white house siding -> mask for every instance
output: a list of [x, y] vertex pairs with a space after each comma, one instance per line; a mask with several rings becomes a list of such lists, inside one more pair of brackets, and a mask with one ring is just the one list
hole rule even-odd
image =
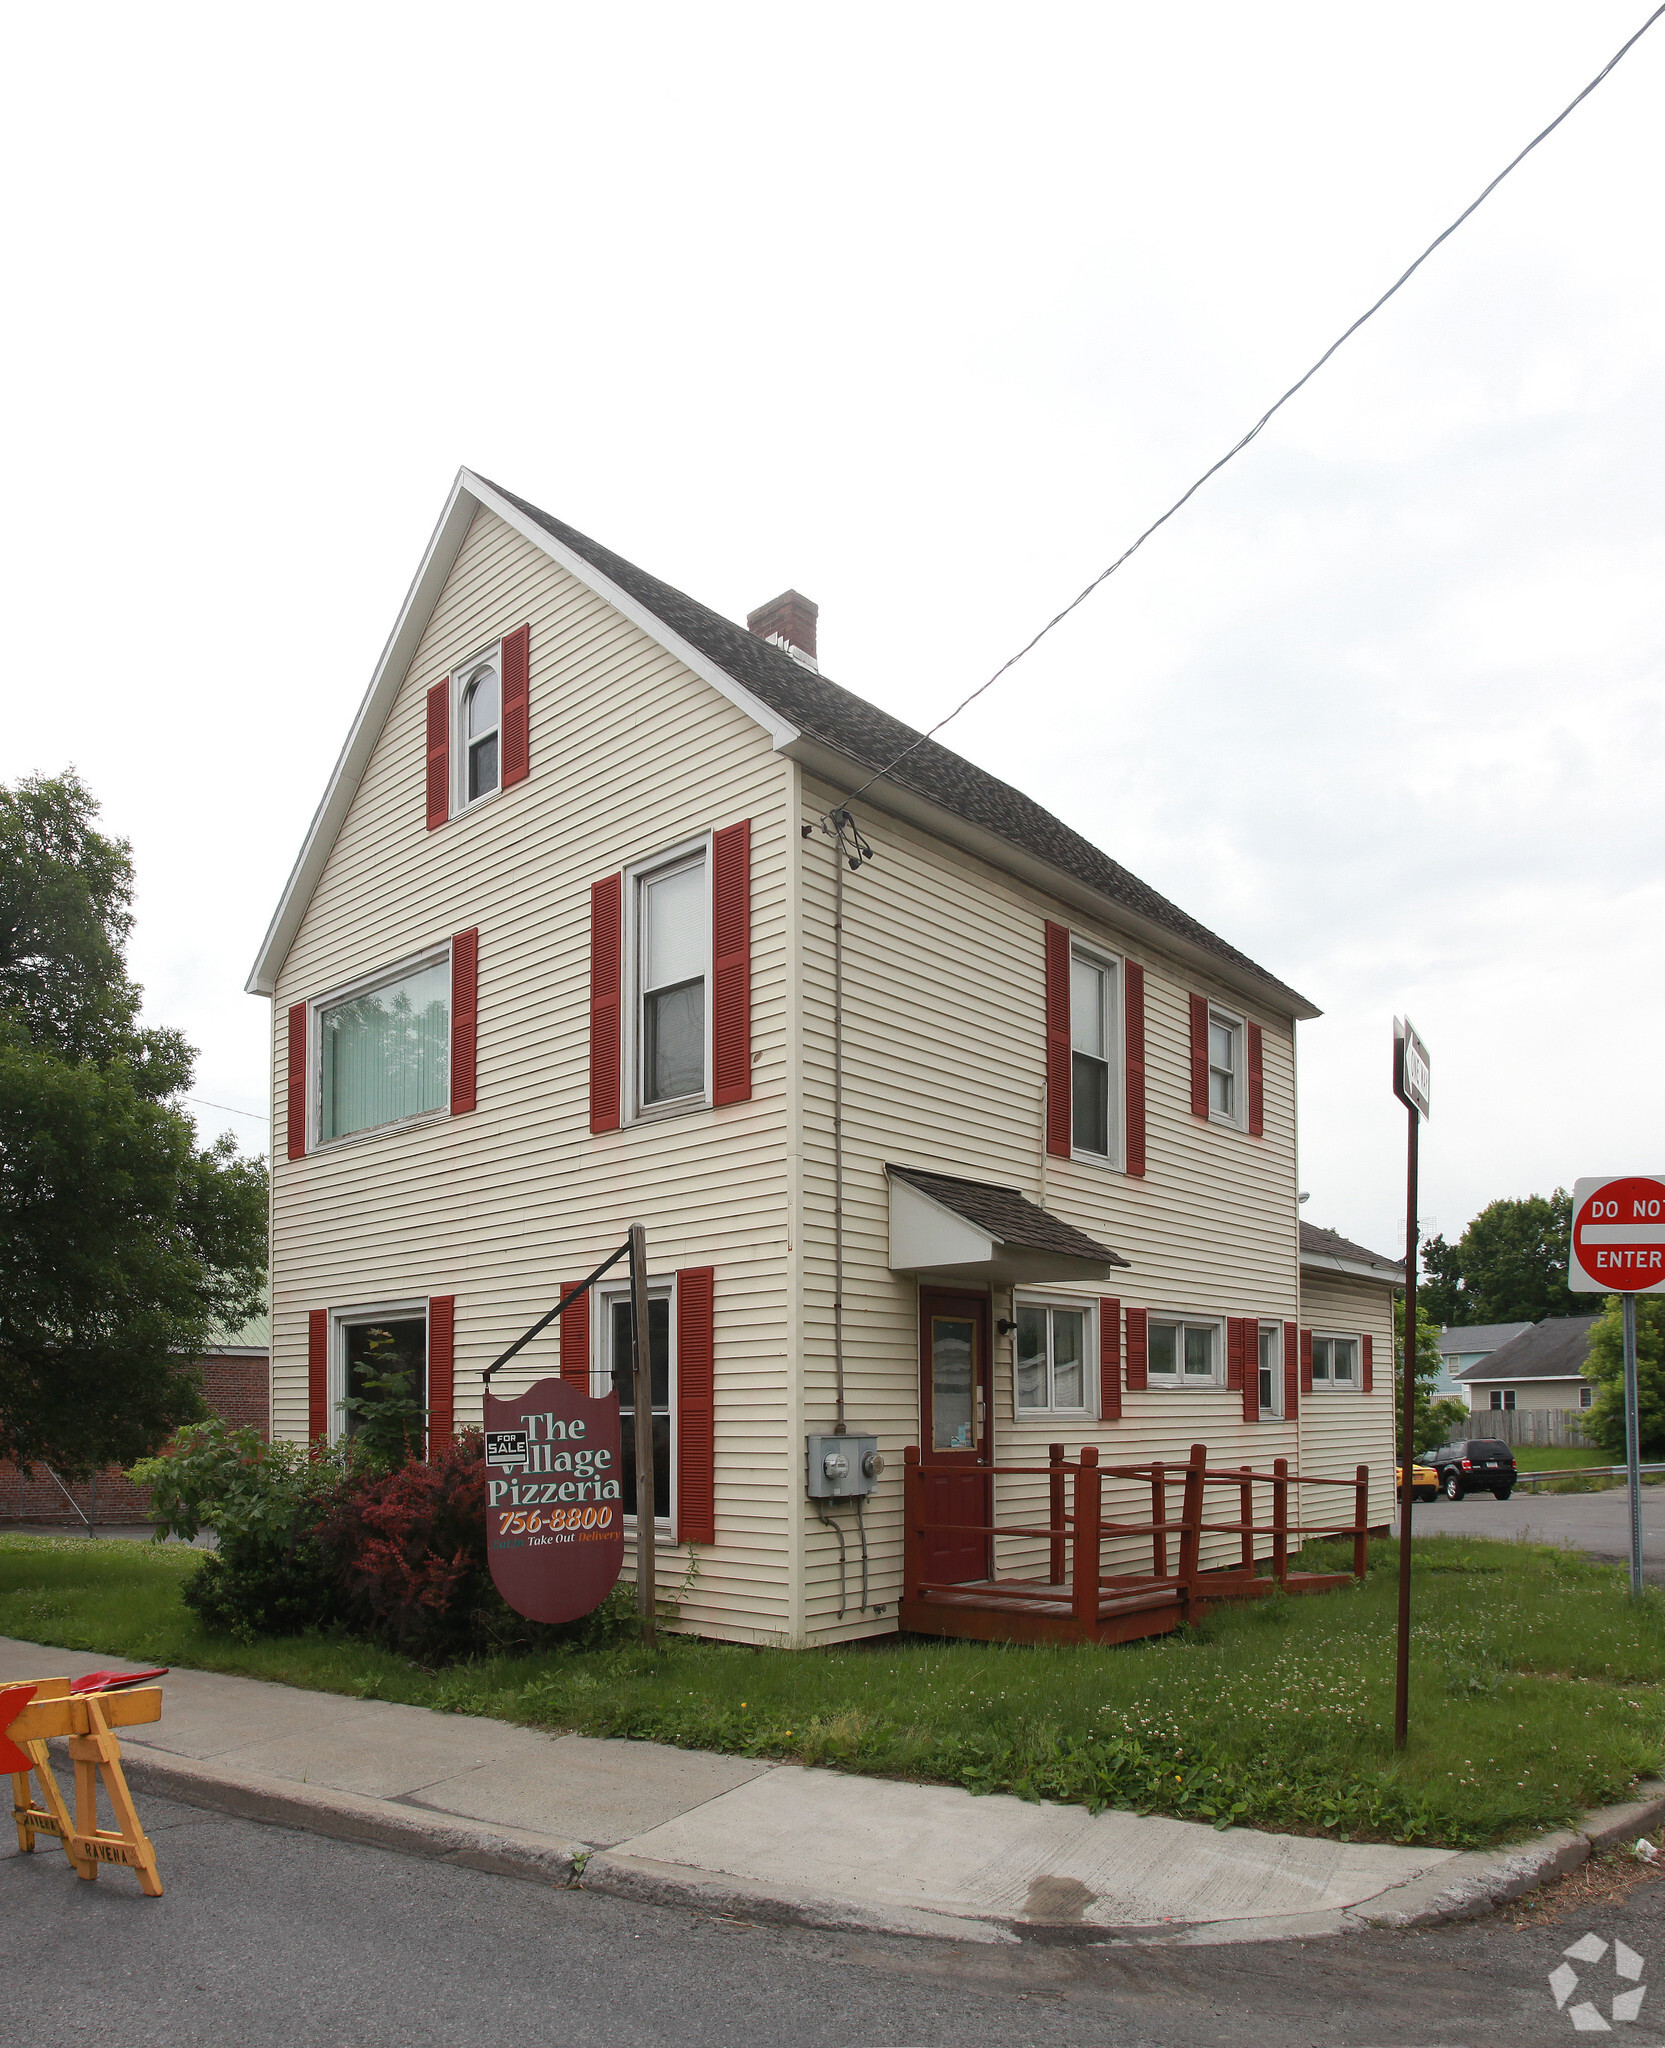
[[[837, 1542], [805, 1506], [806, 1634], [819, 1641], [892, 1626], [901, 1580], [901, 1453], [919, 1431], [917, 1285], [889, 1271], [887, 1160], [1011, 1185], [1119, 1252], [1131, 1265], [1100, 1289], [1130, 1307], [1298, 1321], [1293, 1023], [1105, 923], [1066, 910], [1035, 890], [866, 803], [857, 808], [875, 859], [845, 886], [845, 1154], [847, 1407], [851, 1427], [875, 1430], [892, 1465], [868, 1512], [872, 1592], [885, 1617], [857, 1618], [853, 1582], [845, 1622], [837, 1621]], [[1044, 925], [1049, 917], [1146, 969], [1147, 1169], [1144, 1179], [1043, 1155]], [[995, 1461], [1043, 1462], [1048, 1440], [1096, 1444], [1105, 1463], [1184, 1458], [1192, 1442], [1206, 1442], [1211, 1463], [1267, 1469], [1275, 1456], [1317, 1458], [1326, 1474], [1343, 1448], [1327, 1423], [1310, 1436], [1291, 1422], [1244, 1423], [1241, 1393], [1227, 1388], [1126, 1393], [1121, 1422], [1014, 1419], [1009, 1339], [994, 1339]], [[805, 898], [803, 1158], [805, 1183], [803, 1372], [806, 1425], [823, 1427], [833, 1416], [831, 1095], [832, 857], [828, 840], [815, 830], [797, 849]], [[1265, 1137], [1202, 1123], [1190, 1113], [1188, 996], [1207, 993], [1264, 1027]], [[1046, 1480], [1002, 1480], [996, 1519], [1042, 1517]], [[1148, 1487], [1107, 1487], [1107, 1513], [1148, 1520]], [[1040, 1567], [1041, 1546], [1002, 1538], [996, 1556], [1001, 1571]], [[1385, 1402], [1372, 1403], [1384, 1419], [1373, 1449], [1345, 1442], [1345, 1464], [1390, 1459]], [[836, 796], [805, 779], [803, 820], [812, 826]], [[1235, 1537], [1208, 1538], [1205, 1563], [1236, 1558]], [[1139, 1569], [1150, 1555], [1144, 1539], [1121, 1546], [1123, 1568]], [[1212, 1517], [1236, 1520], [1235, 1497], [1221, 1496]]]
[[[784, 1451], [788, 1421], [788, 820], [796, 774], [741, 712], [489, 512], [477, 515], [397, 698], [279, 979], [274, 1006], [273, 1428], [292, 1440], [307, 1433], [307, 1311], [436, 1294], [456, 1295], [456, 1408], [459, 1424], [479, 1418], [478, 1371], [642, 1218], [655, 1274], [706, 1263], [716, 1267], [716, 1545], [700, 1549], [683, 1625], [748, 1641], [790, 1632], [790, 1549], [803, 1481]], [[753, 1100], [593, 1137], [587, 1124], [590, 883], [682, 839], [748, 816], [752, 821]], [[284, 1042], [287, 1007], [476, 925], [480, 930], [477, 1112], [287, 1160]], [[531, 620], [531, 778], [432, 834], [424, 826], [425, 689], [481, 645]], [[554, 1343], [544, 1338], [498, 1380], [504, 1392], [555, 1369]], [[661, 1554], [661, 1583], [675, 1595], [688, 1561], [676, 1549]]]
[[1300, 1424], [1302, 1470], [1316, 1475], [1349, 1478], [1359, 1462], [1371, 1467], [1371, 1524], [1376, 1527], [1392, 1521], [1394, 1447], [1393, 1288], [1357, 1277], [1308, 1270], [1303, 1273], [1301, 1322], [1303, 1329], [1329, 1334], [1373, 1337], [1373, 1393], [1316, 1390], [1302, 1398]]

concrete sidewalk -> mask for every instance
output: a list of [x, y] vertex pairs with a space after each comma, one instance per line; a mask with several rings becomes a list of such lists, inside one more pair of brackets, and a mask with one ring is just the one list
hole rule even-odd
[[[1002, 1942], [1022, 1939], [1236, 1942], [1421, 1924], [1478, 1912], [1586, 1859], [1594, 1842], [1635, 1837], [1665, 1814], [1665, 1786], [1645, 1788], [1656, 1797], [1515, 1850], [1481, 1854], [1326, 1841], [1019, 1800], [618, 1740], [549, 1735], [493, 1721], [195, 1671], [174, 1671], [163, 1683], [163, 1719], [121, 1737], [133, 1790], [464, 1864], [661, 1903], [818, 1925]], [[134, 1666], [126, 1661], [0, 1638], [0, 1682]]]

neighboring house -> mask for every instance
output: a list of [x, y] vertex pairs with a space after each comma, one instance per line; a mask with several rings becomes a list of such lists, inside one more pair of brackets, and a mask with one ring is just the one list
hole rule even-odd
[[1443, 1328], [1439, 1339], [1442, 1367], [1440, 1378], [1433, 1391], [1434, 1398], [1468, 1399], [1469, 1390], [1459, 1376], [1468, 1368], [1479, 1363], [1502, 1346], [1534, 1326], [1529, 1322], [1513, 1322], [1493, 1325]]
[[1393, 1293], [1403, 1286], [1402, 1265], [1352, 1242], [1336, 1232], [1303, 1222], [1298, 1226], [1302, 1321], [1311, 1335], [1315, 1376], [1321, 1377], [1325, 1368], [1346, 1367], [1348, 1332], [1367, 1326], [1378, 1327], [1385, 1317], [1388, 1333], [1381, 1346], [1380, 1361], [1390, 1405], [1392, 1397], [1393, 1342], [1392, 1337]]
[[[0, 1462], [0, 1519], [30, 1522], [117, 1524], [140, 1522], [149, 1519], [148, 1495], [127, 1480], [120, 1466], [107, 1467], [90, 1482], [61, 1483], [48, 1469], [38, 1467], [26, 1480], [13, 1462]], [[234, 1426], [253, 1425], [268, 1435], [270, 1351], [269, 1320], [264, 1313], [234, 1331], [196, 1362], [207, 1404], [213, 1413]]]
[[[1310, 1266], [1296, 1226], [1295, 1025], [1315, 1008], [1013, 788], [817, 674], [814, 606], [791, 592], [741, 628], [468, 471], [460, 475], [348, 738], [248, 984], [274, 1001], [273, 1427], [292, 1441], [340, 1430], [342, 1398], [369, 1357], [397, 1358], [425, 1392], [436, 1436], [479, 1420], [481, 1370], [642, 1221], [649, 1241], [661, 1579], [687, 1628], [736, 1641], [825, 1642], [895, 1629], [902, 1550], [901, 1451], [912, 1444], [992, 1520], [988, 1463], [1044, 1461], [1049, 1440], [1096, 1446], [1105, 1462], [1183, 1458], [1202, 1441], [1214, 1461], [1345, 1477], [1370, 1466], [1372, 1522], [1391, 1518], [1393, 1268], [1367, 1253]], [[503, 1372], [500, 1393], [555, 1371], [599, 1392], [627, 1362], [627, 1296], [617, 1274]], [[806, 1497], [806, 1436], [839, 1424], [874, 1434], [889, 1464], [860, 1520]], [[987, 1539], [936, 1544], [930, 1571], [957, 1584], [988, 1572]], [[843, 866], [824, 822], [851, 790], [862, 843]], [[1046, 1480], [1001, 1481], [1000, 1518], [1044, 1504]], [[1001, 1536], [997, 1566], [1033, 1565], [1035, 1545]], [[1215, 1535], [1204, 1560], [1236, 1556], [1236, 1536]]]
[[1596, 1388], [1584, 1371], [1592, 1331], [1599, 1317], [1588, 1315], [1550, 1319], [1523, 1327], [1518, 1335], [1464, 1368], [1459, 1376], [1471, 1408], [1475, 1412], [1522, 1410], [1581, 1411], [1592, 1407]]

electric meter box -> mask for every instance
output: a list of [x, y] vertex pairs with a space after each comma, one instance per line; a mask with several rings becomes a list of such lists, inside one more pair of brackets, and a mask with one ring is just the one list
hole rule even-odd
[[884, 1465], [875, 1436], [852, 1434], [812, 1434], [807, 1437], [807, 1490], [810, 1498], [844, 1498], [871, 1495]]

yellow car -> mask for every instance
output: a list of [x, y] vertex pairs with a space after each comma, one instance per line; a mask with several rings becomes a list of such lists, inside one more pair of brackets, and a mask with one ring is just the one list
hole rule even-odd
[[[1439, 1495], [1438, 1475], [1435, 1468], [1413, 1461], [1412, 1470], [1412, 1502], [1429, 1502], [1437, 1499]], [[1396, 1497], [1403, 1498], [1403, 1466], [1396, 1467]]]

